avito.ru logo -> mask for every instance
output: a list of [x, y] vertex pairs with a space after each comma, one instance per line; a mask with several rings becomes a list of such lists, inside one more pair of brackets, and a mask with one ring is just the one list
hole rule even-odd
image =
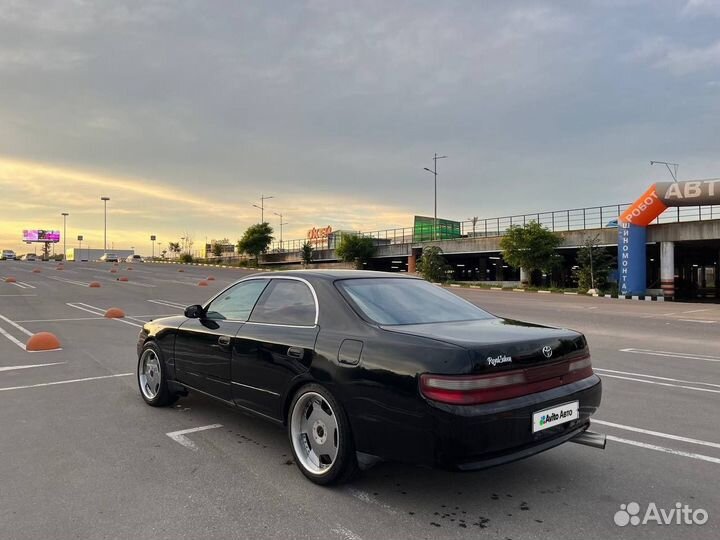
[[708, 521], [709, 517], [708, 512], [703, 509], [692, 509], [688, 505], [677, 502], [674, 507], [669, 510], [658, 508], [656, 504], [651, 501], [641, 518], [641, 508], [639, 504], [635, 502], [620, 505], [620, 510], [615, 513], [614, 518], [615, 524], [622, 527], [629, 524], [635, 526], [642, 524], [653, 523], [660, 525], [703, 525]]

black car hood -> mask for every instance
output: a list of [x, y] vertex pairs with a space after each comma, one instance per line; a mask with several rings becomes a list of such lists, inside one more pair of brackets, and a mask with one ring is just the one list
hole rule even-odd
[[[578, 332], [501, 318], [492, 319], [409, 325], [383, 326], [383, 330], [435, 339], [463, 347], [469, 351], [471, 360], [471, 372], [489, 372], [527, 367], [554, 362], [570, 356], [581, 356], [587, 353], [587, 344], [583, 335]], [[548, 351], [545, 347], [550, 347], [551, 355], [547, 356]]]

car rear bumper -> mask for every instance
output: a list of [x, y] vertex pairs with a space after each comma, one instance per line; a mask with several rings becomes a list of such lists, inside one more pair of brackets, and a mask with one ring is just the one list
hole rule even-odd
[[[581, 433], [589, 427], [590, 416], [595, 413], [600, 404], [602, 391], [600, 379], [596, 374], [585, 379], [560, 387], [538, 393], [493, 403], [474, 406], [448, 406], [435, 403], [430, 404], [433, 409], [433, 453], [435, 466], [464, 470], [473, 470], [490, 467], [528, 457], [566, 442]], [[536, 433], [532, 433], [532, 420], [534, 412], [573, 401], [579, 401], [579, 418]]]

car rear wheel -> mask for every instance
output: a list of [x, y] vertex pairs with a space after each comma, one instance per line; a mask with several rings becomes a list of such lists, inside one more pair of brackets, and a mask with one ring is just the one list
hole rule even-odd
[[170, 405], [179, 397], [169, 391], [162, 358], [162, 353], [159, 347], [153, 341], [145, 344], [138, 361], [137, 374], [138, 383], [141, 395], [146, 403], [152, 406], [160, 407]]
[[296, 463], [306, 477], [317, 484], [324, 485], [348, 481], [357, 471], [357, 461], [349, 422], [342, 407], [327, 389], [319, 385], [311, 384], [303, 387], [296, 393], [290, 408], [288, 430], [292, 448]]

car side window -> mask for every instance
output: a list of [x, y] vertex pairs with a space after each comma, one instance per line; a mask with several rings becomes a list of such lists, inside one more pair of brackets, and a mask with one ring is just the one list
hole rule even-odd
[[274, 279], [263, 293], [252, 313], [249, 321], [254, 322], [307, 326], [315, 325], [316, 313], [316, 307], [314, 297], [308, 285], [301, 281], [282, 279]]
[[267, 285], [269, 280], [262, 279], [257, 280], [250, 280], [239, 283], [224, 292], [210, 303], [207, 310], [206, 317], [209, 319], [227, 319], [243, 321], [247, 320], [255, 305], [258, 299]]

